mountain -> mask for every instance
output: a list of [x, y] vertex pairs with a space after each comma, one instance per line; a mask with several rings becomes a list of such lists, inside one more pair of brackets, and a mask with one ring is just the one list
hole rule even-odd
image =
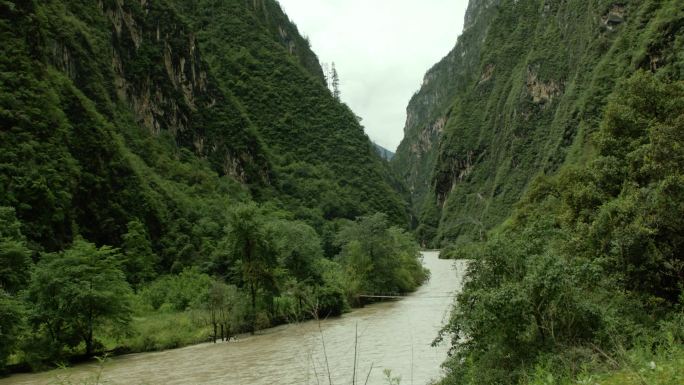
[[426, 74], [422, 88], [415, 94], [407, 109], [406, 134], [391, 165], [412, 192], [412, 206], [419, 219], [416, 232], [424, 244], [442, 247], [441, 257], [469, 260], [469, 267], [448, 322], [438, 339], [450, 342], [452, 353], [445, 363], [444, 385], [575, 383], [610, 384], [664, 384], [681, 379], [683, 328], [684, 230], [684, 54], [684, 2], [677, 0], [470, 0], [464, 30], [453, 50]]
[[373, 143], [380, 157], [388, 161], [391, 161], [395, 154], [389, 150], [381, 146], [376, 143]]
[[481, 239], [486, 230], [504, 222], [535, 176], [554, 173], [565, 164], [583, 164], [596, 152], [593, 136], [599, 125], [610, 95], [620, 89], [622, 81], [640, 69], [656, 73], [660, 77], [676, 80], [682, 77], [681, 1], [579, 1], [553, 2], [538, 0], [513, 1], [497, 0], [471, 0], [466, 14], [464, 30], [453, 50], [426, 74], [422, 87], [411, 100], [407, 110], [405, 136], [392, 163], [393, 169], [400, 174], [413, 195], [413, 210], [420, 219], [418, 234], [424, 242], [437, 244]]
[[192, 4], [182, 1], [172, 1], [176, 8], [197, 32], [197, 39], [210, 67], [221, 82], [239, 102], [269, 148], [279, 179], [276, 184], [287, 207], [303, 216], [310, 216], [309, 210], [314, 207], [326, 218], [352, 218], [365, 213], [380, 211], [387, 213], [394, 223], [408, 224], [408, 211], [402, 198], [390, 187], [398, 182], [385, 169], [354, 113], [331, 95], [316, 56], [275, 1], [228, 1], [220, 2], [203, 0]]
[[172, 270], [199, 263], [211, 253], [228, 209], [237, 202], [255, 200], [311, 224], [332, 243], [333, 220], [384, 211], [395, 224], [408, 224], [408, 211], [403, 197], [392, 187], [399, 183], [382, 161], [351, 110], [331, 96], [315, 54], [274, 0], [244, 0], [186, 2], [169, 0], [43, 1], [0, 1], [3, 53], [0, 63], [0, 205], [13, 207], [33, 250], [60, 251], [78, 237], [103, 245], [119, 246], [130, 221], [141, 221], [151, 238], [155, 252], [162, 256], [160, 270]]

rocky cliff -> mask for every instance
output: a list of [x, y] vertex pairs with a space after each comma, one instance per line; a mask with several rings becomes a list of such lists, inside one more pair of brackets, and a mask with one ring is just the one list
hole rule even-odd
[[483, 39], [489, 28], [489, 17], [498, 2], [491, 0], [485, 1], [471, 1], [466, 12], [464, 30], [453, 50], [425, 74], [421, 89], [413, 95], [406, 110], [407, 118], [404, 130], [404, 137], [392, 162], [393, 169], [403, 178], [411, 192], [413, 209], [421, 224], [419, 228], [420, 236], [424, 242], [434, 237], [438, 219], [437, 214], [426, 202], [430, 202], [430, 179], [435, 165], [437, 149], [447, 122], [453, 113], [454, 99], [461, 93], [465, 93], [477, 71]]
[[34, 250], [59, 250], [79, 236], [99, 244], [120, 245], [128, 223], [137, 219], [145, 225], [156, 251], [163, 259], [161, 269], [191, 265], [211, 254], [207, 239], [216, 240], [231, 203], [254, 199], [311, 224], [324, 233], [332, 220], [383, 211], [397, 223], [407, 223], [406, 205], [392, 187], [397, 183], [373, 148], [354, 114], [329, 93], [315, 54], [274, 0], [242, 0], [189, 2], [169, 0], [29, 1], [0, 1], [0, 32], [3, 42], [0, 75], [0, 206], [14, 207]]
[[488, 229], [503, 221], [535, 175], [555, 172], [562, 164], [582, 162], [593, 155], [592, 134], [597, 128], [609, 95], [620, 86], [621, 81], [639, 69], [645, 69], [671, 79], [682, 78], [682, 5], [679, 1], [625, 1], [471, 0], [463, 33], [452, 52], [426, 74], [422, 88], [412, 99], [407, 110], [406, 136], [393, 163], [414, 193], [414, 209], [421, 219], [418, 231], [423, 241], [448, 242], [478, 238]]

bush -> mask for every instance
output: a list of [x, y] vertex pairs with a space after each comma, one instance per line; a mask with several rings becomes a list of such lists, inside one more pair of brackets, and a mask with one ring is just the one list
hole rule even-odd
[[146, 286], [143, 286], [139, 293], [139, 296], [145, 304], [154, 310], [160, 310], [164, 309], [178, 311], [183, 311], [193, 307], [200, 306], [201, 301], [206, 295], [213, 282], [212, 278], [205, 274], [199, 272], [197, 268], [185, 269], [180, 275], [169, 275], [161, 277]]

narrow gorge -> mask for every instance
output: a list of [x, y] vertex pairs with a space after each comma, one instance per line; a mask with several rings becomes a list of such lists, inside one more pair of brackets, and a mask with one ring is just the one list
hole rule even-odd
[[[394, 152], [342, 98], [336, 65], [321, 64], [310, 40], [277, 0], [0, 0], [0, 363], [1, 383], [49, 383], [59, 377], [58, 383], [364, 383], [431, 383], [443, 385], [681, 384], [684, 353], [684, 3], [680, 0], [468, 0], [462, 31], [450, 52], [428, 70], [408, 103], [402, 140]], [[421, 24], [437, 21], [397, 11], [409, 3], [389, 5], [378, 15], [377, 3], [358, 6], [326, 1], [326, 6], [353, 7], [345, 12], [323, 12], [312, 3], [314, 33], [347, 16], [350, 20], [321, 46], [384, 52], [367, 37], [354, 46], [344, 44], [346, 35], [381, 34], [385, 25], [421, 33]], [[357, 61], [369, 71], [350, 71], [349, 90], [365, 89], [367, 105], [381, 83], [360, 53]], [[396, 30], [386, 45], [403, 47], [401, 64], [370, 55], [390, 72], [419, 59]], [[426, 1], [422, 8], [447, 7], [442, 1]], [[91, 360], [112, 355], [101, 365]]]

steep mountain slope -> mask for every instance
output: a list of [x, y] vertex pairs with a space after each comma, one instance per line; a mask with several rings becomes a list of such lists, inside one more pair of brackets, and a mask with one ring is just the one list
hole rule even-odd
[[681, 382], [681, 375], [670, 368], [680, 367], [684, 330], [682, 282], [684, 278], [684, 176], [684, 1], [651, 0], [617, 1], [471, 0], [464, 33], [453, 51], [427, 74], [423, 88], [410, 103], [405, 138], [393, 163], [417, 196], [413, 203], [422, 216], [417, 232], [425, 243], [449, 244], [442, 256], [472, 261], [442, 336], [450, 342], [452, 354], [445, 364], [444, 385], [505, 384], [645, 383], [664, 384]]
[[[194, 39], [176, 15], [161, 7], [150, 6], [143, 11], [139, 3], [39, 2], [2, 2], [2, 34], [6, 53], [2, 55], [2, 119], [0, 205], [15, 207], [29, 239], [36, 248], [60, 249], [78, 234], [100, 243], [117, 245], [129, 219], [140, 218], [146, 222], [152, 235], [161, 243], [186, 213], [179, 212], [190, 208], [177, 201], [180, 189], [170, 184], [177, 181], [186, 188], [193, 184], [181, 167], [194, 167], [195, 178], [209, 178], [212, 189], [221, 184], [215, 172], [249, 184], [267, 184], [271, 168], [252, 125], [233, 101], [219, 90], [195, 48]], [[178, 259], [180, 255], [169, 255], [170, 259]]]
[[504, 221], [535, 175], [555, 172], [562, 164], [582, 162], [593, 154], [592, 134], [597, 128], [608, 97], [625, 78], [639, 69], [651, 70], [666, 78], [677, 79], [682, 77], [682, 15], [684, 4], [677, 1], [616, 1], [612, 0], [551, 2], [539, 0], [471, 0], [464, 32], [453, 51], [426, 75], [425, 84], [409, 104], [405, 138], [393, 163], [395, 170], [402, 171], [409, 186], [415, 193], [414, 208], [422, 218], [419, 233], [423, 241], [449, 242], [481, 238], [486, 230]]
[[162, 269], [170, 269], [198, 263], [209, 256], [225, 222], [226, 211], [234, 202], [255, 199], [292, 212], [294, 217], [307, 220], [322, 231], [325, 221], [379, 211], [387, 212], [395, 223], [406, 222], [406, 205], [390, 185], [395, 183], [352, 113], [329, 94], [315, 55], [274, 1], [245, 1], [206, 2], [185, 13], [183, 2], [116, 0], [98, 1], [29, 1], [0, 1], [3, 54], [0, 60], [0, 205], [13, 207], [34, 250], [60, 250], [78, 235], [99, 244], [120, 245], [129, 221], [140, 220], [151, 236], [155, 252], [162, 256]]
[[447, 121], [453, 110], [454, 99], [458, 94], [466, 91], [479, 69], [482, 40], [489, 28], [489, 19], [495, 8], [492, 1], [471, 1], [466, 13], [464, 29], [455, 47], [449, 54], [426, 73], [421, 89], [412, 97], [407, 108], [407, 118], [404, 130], [404, 136], [391, 163], [393, 168], [406, 183], [411, 193], [413, 210], [419, 220], [418, 235], [424, 243], [432, 240], [435, 236], [439, 221], [439, 213], [432, 204], [430, 182], [436, 159], [437, 149]]
[[[315, 167], [316, 178], [326, 180], [330, 185], [313, 192], [294, 192], [288, 195], [299, 202], [288, 202], [287, 206], [295, 211], [304, 202], [316, 202], [316, 207], [326, 218], [339, 217], [352, 218], [365, 212], [380, 211], [387, 212], [395, 223], [408, 223], [407, 211], [401, 198], [388, 185], [396, 183], [383, 169], [383, 165], [353, 112], [333, 98], [325, 84], [321, 68], [307, 41], [299, 36], [297, 30], [274, 1], [219, 1], [202, 0], [191, 5], [181, 1], [174, 2], [198, 32], [198, 41], [211, 67], [224, 86], [237, 98], [271, 150], [279, 172], [288, 186], [309, 185], [312, 178], [301, 174], [311, 174], [310, 165]], [[359, 196], [364, 196], [363, 205], [352, 204]], [[332, 200], [324, 196], [332, 190], [337, 198]]]

